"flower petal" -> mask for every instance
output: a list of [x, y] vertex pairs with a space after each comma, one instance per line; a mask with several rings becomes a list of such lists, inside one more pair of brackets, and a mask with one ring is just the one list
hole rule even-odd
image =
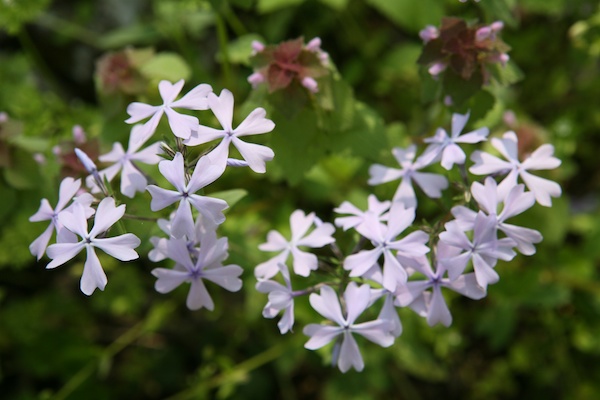
[[338, 297], [335, 291], [330, 286], [323, 286], [320, 291], [320, 295], [313, 293], [309, 296], [309, 301], [311, 305], [319, 314], [328, 319], [337, 323], [338, 325], [343, 326], [347, 323], [343, 316]]
[[155, 284], [155, 290], [160, 293], [168, 293], [176, 288], [184, 282], [189, 279], [189, 273], [186, 271], [181, 271], [170, 269], [160, 268], [156, 268], [151, 271], [151, 274], [158, 278]]
[[86, 247], [87, 253], [87, 257], [80, 283], [80, 288], [83, 293], [89, 296], [94, 292], [96, 288], [97, 288], [103, 291], [107, 283], [107, 278], [98, 258], [94, 250], [93, 246], [87, 245]]

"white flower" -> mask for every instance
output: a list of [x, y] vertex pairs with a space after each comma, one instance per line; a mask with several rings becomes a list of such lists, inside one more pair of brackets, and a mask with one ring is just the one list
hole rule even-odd
[[344, 269], [350, 270], [350, 277], [364, 276], [378, 261], [382, 254], [384, 258], [382, 286], [389, 291], [394, 291], [398, 283], [404, 283], [407, 279], [407, 273], [392, 251], [396, 251], [407, 256], [420, 256], [426, 254], [429, 250], [425, 243], [430, 239], [424, 231], [416, 231], [397, 241], [398, 235], [411, 225], [415, 217], [414, 207], [406, 209], [401, 201], [393, 204], [389, 212], [387, 226], [383, 226], [379, 221], [369, 221], [357, 228], [358, 232], [373, 243], [374, 248], [370, 250], [363, 250], [344, 259]]
[[302, 251], [298, 246], [304, 246], [314, 248], [322, 247], [335, 241], [332, 235], [335, 229], [331, 223], [324, 223], [316, 227], [310, 234], [306, 234], [315, 221], [315, 214], [311, 213], [306, 216], [302, 210], [295, 210], [290, 217], [290, 221], [292, 238], [289, 242], [278, 232], [274, 230], [270, 231], [267, 236], [267, 242], [260, 245], [259, 249], [263, 251], [281, 251], [281, 253], [266, 262], [259, 264], [254, 271], [257, 278], [267, 279], [275, 275], [279, 269], [281, 264], [285, 264], [290, 253], [292, 254], [293, 260], [293, 268], [295, 273], [302, 276], [308, 276], [311, 270], [316, 270], [318, 267], [318, 261], [316, 255]]
[[344, 201], [339, 207], [334, 209], [335, 212], [339, 214], [349, 214], [352, 216], [340, 217], [336, 218], [334, 222], [337, 226], [341, 227], [345, 230], [363, 225], [370, 220], [375, 220], [379, 222], [387, 221], [388, 217], [387, 211], [388, 211], [392, 202], [388, 201], [381, 202], [372, 194], [368, 196], [368, 209], [364, 212], [353, 205], [349, 201]]
[[164, 160], [159, 163], [159, 169], [162, 175], [177, 189], [176, 191], [164, 189], [155, 185], [150, 185], [146, 188], [152, 197], [151, 206], [151, 211], [158, 211], [178, 201], [180, 202], [175, 216], [172, 221], [171, 234], [178, 239], [185, 235], [191, 238], [194, 234], [194, 221], [191, 210], [191, 204], [207, 219], [215, 226], [225, 221], [223, 212], [228, 206], [224, 200], [194, 194], [198, 191], [216, 180], [224, 172], [221, 168], [213, 164], [207, 156], [201, 157], [196, 166], [190, 180], [186, 184], [183, 157], [180, 153], [176, 153], [174, 160]]
[[510, 238], [497, 239], [496, 218], [493, 214], [489, 216], [480, 211], [475, 218], [473, 232], [473, 240], [471, 241], [458, 225], [452, 221], [445, 225], [446, 230], [438, 235], [441, 241], [448, 245], [463, 250], [460, 254], [439, 260], [447, 270], [450, 280], [454, 280], [463, 273], [469, 261], [472, 260], [477, 282], [484, 290], [490, 284], [498, 283], [499, 277], [494, 268], [498, 259], [509, 261], [517, 254], [511, 249], [517, 244]]
[[460, 135], [466, 124], [469, 118], [469, 113], [463, 115], [454, 113], [452, 117], [452, 126], [450, 137], [443, 128], [438, 128], [434, 137], [424, 139], [425, 142], [430, 144], [426, 149], [423, 155], [419, 158], [423, 164], [428, 165], [441, 159], [441, 164], [446, 170], [450, 170], [454, 164], [464, 164], [467, 156], [457, 143], [477, 143], [485, 140], [489, 133], [489, 129], [485, 127]]
[[196, 310], [204, 307], [212, 311], [214, 307], [214, 303], [204, 284], [204, 279], [213, 282], [227, 290], [233, 292], [240, 290], [243, 282], [239, 278], [243, 271], [241, 267], [234, 265], [223, 266], [222, 262], [227, 256], [227, 238], [217, 239], [215, 232], [206, 232], [200, 239], [201, 245], [199, 251], [194, 256], [194, 261], [190, 255], [190, 251], [185, 240], [181, 239], [173, 239], [168, 242], [168, 257], [177, 263], [174, 269], [156, 268], [151, 273], [158, 278], [155, 284], [155, 289], [160, 293], [167, 293], [173, 290], [184, 282], [190, 282], [190, 290], [188, 294], [186, 304], [189, 309]]
[[[139, 162], [152, 165], [159, 163], [162, 159], [158, 154], [162, 152], [160, 142], [155, 143], [138, 152], [138, 151], [145, 141], [140, 138], [143, 129], [141, 125], [136, 125], [132, 128], [129, 140], [128, 150], [124, 151], [122, 146], [119, 142], [114, 143], [112, 151], [99, 157], [99, 161], [106, 162], [114, 162], [112, 166], [98, 172], [102, 179], [106, 178], [109, 182], [113, 180], [118, 173], [121, 172], [121, 182], [120, 187], [121, 193], [128, 197], [133, 198], [136, 192], [144, 192], [148, 183], [145, 176], [137, 167], [133, 162]], [[87, 186], [91, 188], [93, 193], [101, 192], [95, 181], [94, 177], [91, 174], [86, 180]]]
[[515, 132], [509, 131], [504, 134], [502, 139], [492, 138], [490, 143], [509, 161], [505, 161], [486, 152], [477, 151], [472, 154], [471, 159], [475, 164], [469, 169], [473, 174], [486, 175], [498, 173], [502, 174], [509, 173], [498, 186], [498, 193], [501, 198], [505, 198], [508, 193], [516, 184], [519, 175], [528, 188], [533, 192], [538, 203], [547, 207], [551, 206], [551, 197], [560, 197], [561, 189], [557, 183], [531, 174], [528, 170], [544, 170], [557, 168], [561, 163], [559, 159], [553, 156], [554, 148], [551, 144], [544, 144], [537, 149], [522, 162], [518, 161], [518, 139]]
[[412, 186], [413, 179], [421, 189], [431, 198], [437, 198], [441, 197], [441, 190], [448, 188], [448, 180], [443, 176], [439, 174], [416, 172], [426, 166], [421, 160], [414, 161], [416, 154], [416, 146], [412, 145], [405, 149], [397, 147], [392, 150], [394, 156], [400, 165], [401, 169], [392, 168], [377, 164], [372, 165], [369, 170], [370, 176], [368, 183], [371, 185], [376, 185], [392, 181], [397, 179], [401, 179], [401, 183], [393, 197], [394, 201], [400, 201], [404, 203], [406, 207], [416, 207], [417, 203], [416, 195]]
[[274, 153], [270, 148], [262, 145], [243, 142], [239, 137], [266, 133], [272, 131], [276, 125], [270, 120], [265, 118], [266, 112], [263, 108], [255, 108], [237, 128], [232, 128], [234, 101], [232, 93], [224, 88], [218, 97], [213, 93], [208, 94], [208, 104], [221, 125], [223, 129], [216, 129], [200, 125], [184, 143], [189, 146], [194, 146], [202, 144], [218, 139], [223, 139], [209, 154], [212, 160], [224, 169], [227, 163], [229, 152], [229, 147], [231, 143], [236, 147], [250, 168], [257, 173], [262, 173], [266, 171], [265, 162], [273, 159]]
[[444, 242], [439, 242], [437, 248], [437, 260], [435, 273], [432, 269], [427, 257], [414, 258], [410, 264], [411, 269], [424, 275], [425, 280], [412, 280], [398, 286], [394, 294], [396, 298], [397, 305], [401, 307], [409, 306], [420, 315], [426, 318], [430, 326], [440, 323], [445, 326], [450, 326], [452, 322], [452, 317], [441, 291], [442, 286], [469, 298], [477, 300], [485, 297], [487, 291], [478, 284], [474, 273], [460, 275], [452, 280], [444, 276], [446, 273], [446, 269], [440, 259], [450, 258], [460, 253], [460, 249], [445, 245]]
[[273, 280], [259, 280], [256, 285], [256, 290], [262, 293], [268, 293], [268, 301], [263, 310], [263, 316], [266, 318], [274, 318], [282, 309], [284, 312], [278, 324], [281, 334], [284, 334], [292, 329], [294, 322], [294, 293], [291, 286], [289, 271], [283, 265], [280, 268], [285, 284], [285, 286]]
[[313, 350], [323, 347], [337, 337], [342, 335], [340, 348], [334, 360], [342, 372], [347, 372], [352, 366], [358, 371], [362, 371], [364, 364], [358, 345], [352, 334], [356, 333], [383, 347], [390, 347], [396, 339], [392, 333], [392, 323], [386, 319], [379, 319], [363, 323], [355, 323], [356, 320], [369, 305], [370, 301], [370, 286], [366, 284], [359, 287], [355, 282], [348, 283], [344, 296], [347, 313], [345, 318], [342, 312], [338, 297], [334, 290], [328, 286], [321, 287], [320, 296], [315, 293], [311, 294], [309, 299], [312, 307], [324, 317], [338, 324], [338, 326], [310, 324], [304, 328], [303, 333], [311, 338], [303, 347]]
[[175, 101], [184, 84], [183, 79], [173, 84], [167, 80], [160, 81], [158, 87], [163, 103], [161, 106], [153, 106], [138, 102], [131, 103], [127, 108], [127, 113], [131, 116], [125, 122], [131, 124], [136, 123], [146, 118], [151, 118], [145, 123], [140, 131], [139, 140], [146, 141], [154, 132], [164, 112], [167, 116], [170, 127], [175, 136], [185, 139], [189, 138], [191, 133], [198, 125], [198, 119], [195, 117], [175, 112], [172, 108], [181, 108], [193, 110], [204, 110], [208, 109], [208, 104], [206, 98], [208, 94], [212, 92], [211, 86], [207, 84], [201, 84], [197, 86], [180, 99]]
[[[59, 190], [59, 198], [56, 206], [53, 210], [47, 199], [42, 199], [40, 207], [36, 213], [29, 218], [29, 222], [50, 221], [49, 225], [43, 233], [30, 244], [29, 249], [31, 254], [40, 260], [44, 253], [54, 230], [57, 232], [57, 242], [71, 242], [76, 241], [76, 236], [62, 225], [58, 220], [58, 216], [61, 212], [69, 210], [72, 206], [65, 208], [81, 187], [81, 180], [75, 180], [71, 177], [67, 177], [61, 182]], [[92, 196], [87, 193], [77, 197], [75, 201], [84, 206], [84, 213], [87, 219], [95, 212], [90, 206], [93, 200]]]
[[[535, 204], [535, 198], [533, 192], [524, 192], [524, 184], [518, 184], [511, 189], [504, 200], [502, 211], [498, 213], [498, 206], [502, 202], [497, 193], [497, 185], [493, 178], [487, 177], [483, 185], [475, 181], [471, 187], [471, 193], [481, 209], [488, 215], [492, 215], [496, 217], [497, 221], [497, 228], [504, 233], [515, 242], [518, 249], [522, 254], [531, 255], [535, 253], [535, 248], [534, 243], [539, 243], [543, 238], [541, 234], [536, 230], [505, 223], [506, 220], [523, 212], [531, 207]], [[474, 224], [477, 213], [463, 206], [455, 206], [451, 211], [462, 230], [467, 231], [473, 229]]]
[[133, 249], [139, 246], [140, 240], [134, 235], [130, 233], [108, 238], [98, 237], [102, 235], [125, 214], [125, 205], [115, 206], [114, 198], [106, 197], [99, 203], [95, 216], [93, 228], [88, 232], [87, 219], [84, 206], [76, 202], [71, 212], [64, 211], [58, 215], [59, 222], [66, 228], [81, 237], [81, 241], [74, 243], [59, 243], [48, 246], [47, 253], [52, 260], [46, 268], [50, 269], [60, 266], [75, 257], [82, 249], [86, 248], [87, 256], [80, 284], [81, 290], [85, 295], [91, 295], [97, 287], [103, 291], [107, 283], [107, 279], [94, 249], [99, 248], [109, 255], [122, 261], [128, 261], [138, 258], [138, 254]]

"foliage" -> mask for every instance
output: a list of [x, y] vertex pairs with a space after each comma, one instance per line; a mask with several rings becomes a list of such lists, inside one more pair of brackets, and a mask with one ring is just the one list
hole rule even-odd
[[[457, 1], [270, 0], [93, 2], [78, 1], [0, 1], [0, 108], [9, 118], [0, 128], [0, 394], [11, 399], [54, 398], [234, 398], [239, 399], [368, 398], [599, 398], [600, 260], [600, 171], [598, 167], [600, 75], [596, 74], [600, 45], [598, 3], [591, 0], [504, 0], [461, 3]], [[253, 268], [265, 259], [257, 248], [271, 228], [284, 232], [294, 209], [314, 210], [324, 221], [343, 200], [366, 205], [368, 166], [376, 162], [389, 163], [391, 146], [405, 146], [432, 135], [435, 127], [448, 125], [452, 113], [470, 110], [474, 126], [488, 126], [496, 136], [510, 129], [518, 133], [525, 154], [547, 141], [554, 144], [563, 165], [551, 178], [560, 182], [564, 192], [551, 209], [536, 208], [514, 219], [540, 231], [545, 236], [536, 253], [499, 266], [505, 273], [486, 299], [477, 302], [450, 296], [454, 325], [432, 329], [408, 308], [400, 311], [404, 332], [391, 349], [368, 348], [363, 373], [341, 374], [326, 363], [329, 351], [313, 353], [301, 348], [306, 339], [301, 332], [280, 336], [275, 323], [260, 316], [267, 297], [254, 290]], [[124, 264], [103, 256], [100, 261], [111, 278], [106, 291], [87, 298], [77, 290], [84, 258], [59, 270], [44, 270], [47, 260], [36, 263], [27, 247], [43, 228], [28, 221], [44, 197], [56, 203], [57, 188], [76, 143], [71, 131], [78, 124], [86, 131], [88, 149], [104, 155], [115, 140], [125, 144], [129, 130], [125, 106], [132, 101], [157, 102], [156, 82], [182, 78], [190, 85], [209, 81], [217, 91], [226, 86], [241, 100], [234, 119], [238, 122], [257, 106], [264, 106], [277, 127], [265, 141], [277, 155], [264, 176], [234, 170], [215, 185], [215, 195], [235, 203], [222, 227], [231, 244], [229, 262], [243, 266], [244, 291], [215, 293], [215, 311], [191, 312], [185, 308], [186, 289], [177, 289], [171, 297], [155, 293], [150, 260]], [[474, 24], [506, 23], [501, 39], [511, 47], [509, 64], [490, 66], [491, 82], [470, 92], [463, 102], [445, 106], [440, 85], [417, 63], [423, 44], [417, 33], [427, 24], [440, 27], [443, 16], [460, 18]], [[251, 88], [246, 79], [252, 74], [251, 41], [271, 45], [301, 37], [318, 37], [331, 62], [327, 74], [316, 77], [320, 90], [295, 100], [293, 109], [281, 106], [295, 94]], [[133, 77], [113, 92], [101, 84], [101, 60], [119, 54], [117, 77]], [[158, 234], [151, 225], [129, 226], [149, 249], [148, 237]], [[128, 209], [149, 216], [149, 194], [137, 197]], [[313, 310], [298, 306], [296, 319], [311, 323]], [[461, 81], [442, 83], [464, 93]], [[376, 187], [377, 195], [390, 195], [391, 187]], [[168, 132], [163, 121], [157, 130]]]

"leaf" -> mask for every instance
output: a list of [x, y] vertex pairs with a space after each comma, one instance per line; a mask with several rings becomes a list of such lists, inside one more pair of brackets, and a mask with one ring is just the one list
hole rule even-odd
[[367, 0], [368, 5], [369, 4], [400, 27], [404, 28], [412, 32], [416, 33], [429, 24], [437, 25], [444, 14], [444, 9], [443, 2], [436, 0], [397, 0], [393, 1], [387, 0]]
[[504, 66], [499, 63], [488, 65], [488, 69], [492, 74], [493, 76], [500, 84], [508, 86], [522, 80], [524, 76], [523, 72], [522, 72], [514, 62], [510, 61]]
[[231, 189], [229, 190], [221, 191], [210, 194], [210, 197], [218, 198], [226, 201], [231, 209], [233, 206], [248, 194], [247, 190], [241, 189]]
[[462, 106], [465, 102], [479, 91], [480, 91], [484, 82], [480, 73], [473, 74], [469, 80], [462, 79], [462, 78], [451, 70], [446, 70], [443, 76], [443, 88], [444, 94], [449, 95], [454, 105], [458, 107]]
[[183, 79], [187, 79], [191, 74], [190, 69], [181, 56], [175, 53], [165, 53], [167, 52], [158, 54], [151, 59], [144, 65], [140, 69], [141, 74], [149, 79], [156, 80], [167, 80], [174, 82]]
[[321, 145], [323, 132], [318, 129], [317, 124], [316, 116], [313, 110], [304, 108], [294, 119], [289, 119], [278, 113], [274, 113], [272, 118], [276, 125], [276, 129], [271, 136], [270, 144], [275, 154], [273, 163], [281, 169], [287, 181], [292, 185], [297, 184], [312, 167], [318, 162], [320, 158], [325, 152], [325, 148]]
[[[227, 55], [230, 62], [235, 64], [250, 65], [250, 59], [252, 51], [251, 43], [254, 41], [264, 42], [264, 39], [260, 35], [256, 34], [247, 34], [237, 38], [229, 43], [227, 47]], [[217, 53], [217, 60], [221, 61], [223, 57], [221, 53]]]
[[320, 0], [321, 2], [322, 3], [327, 5], [337, 11], [343, 11], [346, 6], [347, 6], [348, 2], [348, 0]]
[[257, 8], [260, 13], [268, 13], [274, 11], [278, 9], [297, 5], [305, 1], [303, 0], [257, 0]]

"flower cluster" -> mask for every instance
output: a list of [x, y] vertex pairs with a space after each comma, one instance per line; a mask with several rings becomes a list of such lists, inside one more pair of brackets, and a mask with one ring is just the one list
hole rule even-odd
[[294, 84], [299, 84], [311, 92], [316, 93], [320, 89], [316, 80], [328, 73], [329, 55], [320, 48], [322, 41], [318, 38], [314, 38], [305, 45], [302, 37], [297, 39], [283, 42], [276, 46], [272, 45], [265, 45], [256, 41], [252, 42], [253, 54], [251, 61], [254, 68], [254, 73], [248, 77], [248, 81], [254, 88], [263, 83], [267, 84], [269, 92], [285, 89]]
[[[551, 197], [561, 196], [560, 186], [552, 181], [533, 175], [528, 171], [557, 168], [561, 161], [553, 156], [553, 146], [545, 144], [520, 162], [517, 156], [517, 137], [512, 131], [491, 139], [492, 145], [507, 161], [480, 150], [473, 151], [470, 158], [473, 163], [468, 169], [473, 175], [485, 175], [483, 182], [474, 181], [468, 186], [467, 157], [461, 145], [487, 141], [489, 128], [481, 128], [462, 134], [470, 115], [453, 114], [450, 134], [443, 128], [438, 129], [433, 137], [425, 139], [427, 147], [418, 157], [416, 145], [391, 150], [401, 168], [376, 164], [371, 166], [369, 184], [374, 185], [401, 180], [392, 201], [380, 201], [373, 195], [368, 196], [368, 209], [363, 210], [345, 201], [334, 211], [342, 215], [333, 222], [345, 231], [354, 230], [360, 239], [350, 254], [344, 254], [335, 242], [333, 224], [323, 222], [312, 213], [307, 215], [301, 210], [294, 211], [290, 219], [292, 237], [289, 241], [276, 231], [269, 232], [265, 243], [260, 246], [260, 250], [280, 253], [256, 267], [257, 290], [269, 296], [263, 314], [267, 318], [273, 318], [282, 310], [283, 315], [278, 325], [282, 334], [291, 331], [294, 323], [294, 302], [307, 294], [310, 306], [330, 323], [305, 325], [303, 332], [310, 338], [304, 347], [313, 350], [334, 342], [332, 361], [343, 373], [352, 368], [363, 370], [364, 362], [354, 335], [359, 335], [383, 347], [389, 347], [403, 331], [397, 308], [409, 307], [433, 326], [439, 323], [448, 327], [453, 321], [441, 288], [449, 289], [466, 297], [477, 300], [486, 297], [488, 286], [498, 282], [500, 277], [496, 269], [499, 260], [510, 261], [517, 255], [516, 250], [528, 256], [535, 253], [535, 245], [543, 239], [537, 230], [511, 224], [507, 221], [538, 203], [544, 206], [551, 206]], [[413, 183], [429, 198], [439, 198], [450, 185], [445, 175], [421, 171], [437, 163], [447, 170], [459, 168], [464, 179], [464, 199], [472, 199], [452, 208], [449, 215], [424, 230], [414, 227], [418, 197]], [[330, 279], [307, 287], [292, 289], [297, 284], [292, 274], [307, 277], [319, 268], [322, 276], [332, 271]], [[331, 262], [332, 257], [320, 259], [302, 249], [323, 247], [330, 246], [335, 261]], [[292, 254], [291, 271], [287, 264]], [[281, 276], [283, 283], [276, 281], [277, 274]], [[495, 178], [504, 176], [499, 183]], [[374, 307], [380, 311], [369, 312]], [[524, 183], [518, 183], [519, 176]]]
[[464, 80], [485, 83], [489, 81], [490, 73], [487, 68], [488, 65], [499, 63], [504, 66], [509, 60], [508, 52], [509, 48], [499, 37], [499, 33], [503, 28], [504, 24], [500, 21], [495, 22], [488, 26], [484, 25], [468, 26], [464, 20], [452, 17], [447, 17], [442, 19], [440, 30], [433, 26], [428, 26], [420, 32], [420, 36], [425, 44], [423, 51], [418, 61], [422, 65], [428, 68], [428, 72], [436, 78], [447, 70]]
[[[119, 143], [114, 143], [111, 151], [98, 157], [99, 161], [110, 165], [99, 170], [94, 161], [83, 151], [76, 147], [75, 154], [89, 175], [85, 181], [89, 191], [84, 190], [80, 179], [66, 178], [61, 182], [58, 202], [53, 209], [47, 199], [43, 199], [39, 211], [31, 217], [30, 221], [50, 221], [49, 227], [30, 245], [30, 252], [40, 260], [45, 253], [51, 260], [46, 268], [55, 268], [69, 261], [85, 248], [87, 256], [81, 280], [81, 291], [89, 296], [97, 289], [104, 290], [108, 280], [96, 252], [96, 248], [121, 261], [129, 261], [139, 257], [135, 250], [140, 244], [140, 239], [131, 233], [109, 236], [113, 229], [123, 230], [124, 224], [120, 221], [125, 215], [126, 204], [117, 205], [117, 197], [108, 185], [119, 176], [121, 194], [132, 199], [137, 193], [148, 192], [152, 198], [149, 207], [154, 213], [178, 204], [167, 220], [158, 218], [157, 224], [168, 237], [151, 237], [153, 248], [148, 257], [156, 262], [168, 259], [174, 261], [173, 269], [157, 268], [151, 272], [157, 279], [155, 287], [158, 292], [165, 294], [185, 282], [191, 284], [186, 306], [194, 310], [204, 307], [212, 311], [214, 304], [203, 282], [210, 281], [230, 291], [238, 291], [241, 287], [241, 266], [222, 264], [227, 257], [227, 238], [217, 238], [217, 227], [226, 220], [223, 211], [229, 207], [225, 200], [199, 193], [224, 174], [228, 166], [247, 167], [256, 172], [265, 173], [265, 164], [275, 156], [269, 147], [243, 141], [240, 137], [271, 132], [274, 128], [273, 122], [267, 119], [265, 110], [257, 107], [236, 129], [232, 127], [234, 102], [232, 93], [225, 89], [217, 96], [210, 85], [200, 84], [177, 100], [184, 84], [182, 80], [175, 83], [161, 81], [158, 86], [163, 103], [155, 106], [137, 102], [129, 105], [127, 123], [133, 124], [148, 119], [145, 123], [132, 126], [127, 150]], [[163, 115], [166, 115], [176, 149], [166, 143], [157, 142], [143, 147], [156, 132]], [[174, 109], [197, 110], [211, 110], [221, 125], [221, 130], [201, 125], [197, 117], [179, 112]], [[158, 165], [158, 171], [174, 189], [159, 186], [140, 168], [139, 164]], [[192, 152], [187, 149], [218, 140], [217, 146], [201, 150], [198, 158], [193, 160], [183, 156]], [[229, 158], [230, 143], [238, 150], [242, 159]], [[94, 217], [93, 227], [88, 230], [88, 220]], [[56, 243], [48, 245], [55, 231]]]

